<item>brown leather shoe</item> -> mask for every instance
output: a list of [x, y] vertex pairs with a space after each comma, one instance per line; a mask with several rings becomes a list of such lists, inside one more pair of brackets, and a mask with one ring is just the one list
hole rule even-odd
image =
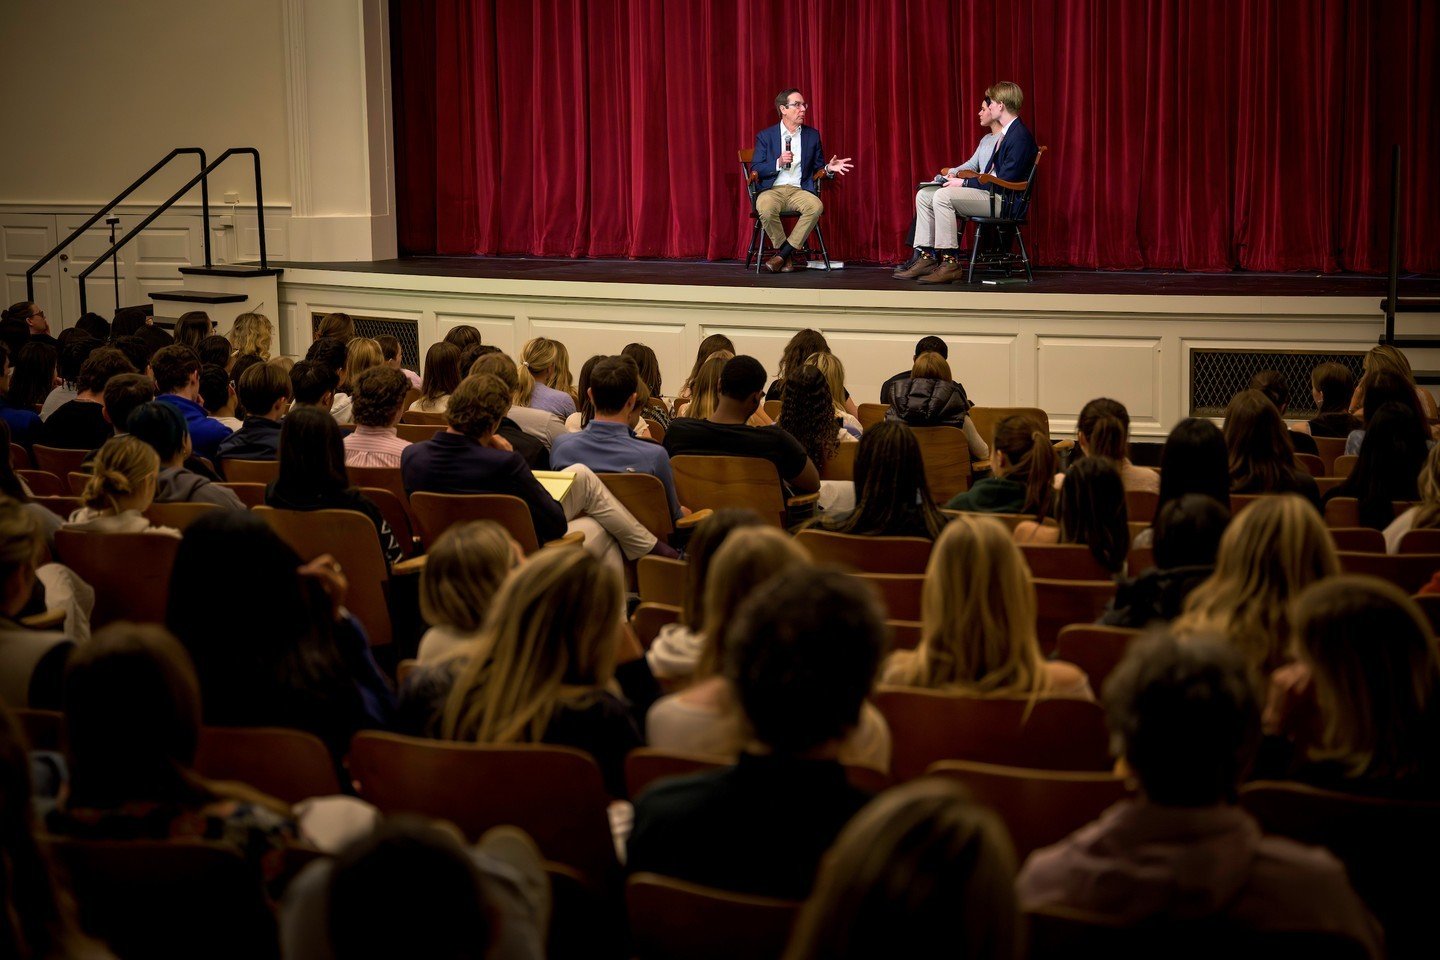
[[788, 258], [778, 255], [772, 256], [765, 261], [764, 267], [767, 272], [772, 273], [786, 272], [785, 268], [789, 266]]
[[938, 268], [919, 279], [919, 283], [932, 284], [950, 283], [964, 278], [968, 268], [956, 259], [947, 255], [943, 258]]
[[893, 274], [898, 279], [915, 279], [923, 277], [936, 270], [939, 264], [936, 258], [927, 253], [922, 253], [913, 265], [903, 271]]
[[805, 262], [798, 262], [795, 260], [787, 260], [786, 264], [781, 268], [780, 272], [785, 273], [808, 269]]
[[896, 266], [892, 272], [893, 277], [898, 278], [918, 262], [922, 254], [918, 249], [913, 252], [908, 260], [903, 263]]

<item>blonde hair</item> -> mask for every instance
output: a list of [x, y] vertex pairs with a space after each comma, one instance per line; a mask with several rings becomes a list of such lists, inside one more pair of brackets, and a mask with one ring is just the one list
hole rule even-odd
[[914, 655], [909, 685], [933, 688], [950, 687], [977, 694], [1035, 695], [1045, 690], [1048, 680], [1036, 633], [1037, 603], [1030, 571], [1006, 527], [993, 518], [963, 513], [947, 524], [933, 546], [922, 590], [922, 639]]
[[1000, 102], [1011, 114], [1019, 115], [1023, 104], [1023, 92], [1017, 84], [1009, 81], [999, 81], [985, 90], [984, 96], [993, 101]]
[[479, 520], [450, 526], [427, 552], [427, 562], [420, 579], [419, 596], [421, 614], [428, 624], [446, 626], [463, 633], [474, 633], [480, 629], [492, 600], [504, 579], [517, 564], [516, 545], [504, 528], [493, 521]]
[[617, 574], [583, 549], [552, 548], [538, 552], [508, 578], [493, 601], [480, 637], [471, 648], [472, 654], [458, 675], [444, 705], [441, 726], [442, 738], [487, 743], [540, 742], [556, 710], [563, 705], [583, 706], [592, 701], [613, 677], [616, 657], [616, 633], [621, 621], [620, 584]]
[[263, 315], [255, 313], [245, 313], [236, 317], [229, 335], [230, 342], [237, 356], [252, 354], [259, 356], [264, 360], [269, 360], [272, 344], [273, 330], [271, 321]]
[[949, 381], [953, 379], [952, 372], [947, 360], [937, 352], [928, 351], [917, 356], [913, 362], [911, 374], [911, 378], [929, 378]]
[[109, 509], [119, 514], [118, 499], [136, 494], [148, 480], [153, 485], [159, 470], [159, 457], [153, 447], [131, 435], [110, 438], [100, 449], [93, 462], [92, 473], [81, 496], [84, 506], [97, 510]]
[[1424, 529], [1440, 526], [1440, 443], [1429, 451], [1418, 477], [1417, 488], [1420, 501], [1413, 521], [1412, 529]]
[[522, 348], [518, 371], [518, 382], [515, 404], [521, 406], [529, 405], [537, 382], [575, 397], [567, 349], [559, 341], [539, 336], [526, 342]]
[[1258, 677], [1285, 663], [1285, 645], [1290, 632], [1289, 605], [1306, 586], [1341, 571], [1333, 542], [1317, 511], [1309, 502], [1293, 493], [1262, 497], [1238, 513], [1222, 536], [1214, 573], [1192, 591], [1172, 628], [1179, 635], [1209, 634], [1222, 636], [1240, 651]]
[[683, 416], [696, 419], [708, 419], [714, 412], [718, 405], [721, 374], [725, 365], [734, 355], [725, 349], [713, 352], [701, 365], [692, 384], [691, 397], [684, 410]]
[[384, 365], [383, 351], [374, 339], [357, 337], [350, 340], [347, 347], [344, 371], [346, 384], [350, 385], [352, 392], [356, 378], [366, 370]]
[[816, 367], [824, 376], [837, 412], [845, 412], [845, 369], [839, 358], [830, 352], [817, 352], [807, 357], [806, 365]]
[[1413, 369], [1407, 357], [1397, 348], [1387, 343], [1375, 346], [1368, 352], [1362, 362], [1362, 369], [1365, 374], [1389, 373], [1402, 378], [1414, 387], [1415, 383]]
[[696, 680], [717, 674], [723, 660], [722, 640], [730, 621], [742, 602], [759, 587], [781, 571], [810, 563], [809, 555], [792, 537], [775, 527], [751, 526], [734, 530], [726, 538], [712, 559], [706, 576], [700, 632], [706, 639], [695, 672]]

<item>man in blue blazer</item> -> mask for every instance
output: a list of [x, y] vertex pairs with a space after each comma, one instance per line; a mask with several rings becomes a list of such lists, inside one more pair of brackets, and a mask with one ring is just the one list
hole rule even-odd
[[[777, 95], [775, 103], [781, 123], [758, 132], [750, 169], [759, 176], [756, 206], [762, 226], [776, 251], [763, 265], [771, 273], [794, 271], [792, 254], [802, 245], [824, 210], [816, 189], [815, 178], [823, 173], [827, 178], [846, 173], [853, 167], [850, 158], [825, 160], [818, 130], [803, 127], [808, 105], [798, 89], [791, 88]], [[799, 211], [801, 215], [787, 238], [779, 214], [787, 209]]]
[[[960, 221], [969, 216], [999, 216], [1003, 199], [1012, 192], [996, 186], [993, 196], [988, 187], [975, 182], [976, 172], [959, 171], [963, 176], [951, 178], [934, 195], [931, 202], [934, 213], [934, 248], [919, 248], [918, 259], [904, 275], [928, 284], [952, 282], [965, 277], [966, 267], [959, 258]], [[985, 106], [981, 116], [988, 110], [992, 129], [997, 135], [994, 151], [982, 173], [989, 173], [1002, 180], [1020, 182], [1028, 181], [1038, 150], [1035, 139], [1019, 116], [1024, 96], [1017, 84], [1001, 81], [985, 90]]]

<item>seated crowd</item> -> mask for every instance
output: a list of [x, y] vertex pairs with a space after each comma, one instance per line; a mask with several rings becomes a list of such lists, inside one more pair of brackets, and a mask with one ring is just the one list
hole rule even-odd
[[[204, 315], [186, 317], [172, 336], [124, 310], [107, 330], [98, 316], [57, 339], [0, 337], [7, 364], [0, 437], [47, 457], [53, 449], [76, 453], [76, 500], [32, 491], [37, 473], [0, 465], [0, 803], [6, 872], [0, 954], [21, 957], [111, 957], [53, 862], [78, 842], [215, 840], [236, 850], [278, 910], [276, 941], [286, 957], [408, 955], [542, 957], [561, 900], [546, 840], [503, 825], [478, 837], [418, 816], [381, 816], [352, 757], [357, 736], [388, 731], [400, 742], [567, 747], [594, 762], [621, 878], [663, 877], [791, 905], [790, 958], [910, 956], [948, 938], [969, 957], [1022, 957], [1027, 915], [1080, 915], [1098, 927], [1209, 935], [1310, 934], [1348, 944], [1356, 956], [1415, 955], [1418, 918], [1395, 911], [1346, 853], [1273, 833], [1246, 804], [1251, 789], [1277, 781], [1420, 811], [1440, 837], [1440, 662], [1430, 601], [1381, 578], [1354, 574], [1323, 512], [1353, 500], [1363, 534], [1397, 555], [1412, 532], [1440, 529], [1440, 460], [1431, 401], [1385, 347], [1371, 352], [1359, 382], [1337, 363], [1315, 369], [1316, 418], [1286, 427], [1287, 391], [1263, 375], [1231, 400], [1222, 425], [1189, 417], [1170, 430], [1156, 470], [1132, 463], [1128, 411], [1108, 397], [1084, 405], [1072, 440], [1053, 443], [1047, 424], [1020, 410], [982, 420], [936, 336], [917, 343], [912, 367], [884, 384], [885, 411], [866, 422], [823, 335], [807, 329], [787, 343], [776, 378], [722, 335], [706, 338], [681, 389], [667, 396], [649, 346], [588, 358], [574, 382], [565, 345], [536, 337], [513, 360], [461, 326], [428, 350], [422, 377], [402, 368], [400, 344], [360, 336], [348, 315], [325, 316], [303, 361], [272, 359], [270, 321], [247, 313], [223, 339]], [[1065, 706], [1103, 716], [1112, 749], [1117, 802], [1082, 816], [1036, 849], [1016, 849], [1009, 809], [981, 805], [959, 775], [896, 778], [898, 755], [922, 735], [885, 706], [903, 696], [1021, 702], [1027, 717]], [[318, 738], [338, 795], [293, 803], [207, 772], [206, 729], [286, 727]], [[64, 564], [72, 538], [113, 534], [174, 549], [164, 606], [151, 623], [89, 624], [97, 592]], [[375, 647], [356, 565], [293, 548], [277, 518], [324, 510], [356, 512], [395, 621], [391, 645]], [[1090, 652], [1045, 628], [1049, 579], [1031, 572], [1044, 552], [1071, 551], [1106, 600], [1081, 621], [1130, 631], [1101, 676]], [[746, 457], [771, 463], [785, 517], [686, 498], [682, 457]], [[506, 494], [524, 505], [519, 520], [461, 518], [440, 529], [408, 526], [424, 495], [444, 503], [471, 494]], [[943, 428], [969, 451], [971, 482], [938, 503], [927, 476], [927, 428]], [[822, 542], [851, 537], [910, 551], [909, 574], [827, 563]], [[684, 759], [690, 771], [631, 792], [632, 762], [644, 748]], [[1303, 446], [1342, 441], [1359, 456], [1348, 478], [1312, 476]], [[658, 534], [605, 479], [614, 474], [653, 476]], [[915, 622], [890, 615], [890, 595], [856, 573], [915, 583]], [[660, 609], [644, 595], [646, 570], [665, 569], [681, 583], [678, 605]], [[63, 757], [23, 736], [47, 710], [61, 712]], [[618, 898], [599, 897], [600, 926], [624, 927]], [[161, 522], [162, 505], [204, 504], [183, 521]], [[642, 632], [640, 612], [657, 609], [670, 621]]]

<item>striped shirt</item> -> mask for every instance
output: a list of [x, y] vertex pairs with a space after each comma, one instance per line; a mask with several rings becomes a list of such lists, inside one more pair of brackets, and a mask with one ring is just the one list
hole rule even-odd
[[368, 467], [399, 467], [402, 452], [411, 442], [398, 437], [396, 428], [360, 425], [344, 439], [347, 466]]

